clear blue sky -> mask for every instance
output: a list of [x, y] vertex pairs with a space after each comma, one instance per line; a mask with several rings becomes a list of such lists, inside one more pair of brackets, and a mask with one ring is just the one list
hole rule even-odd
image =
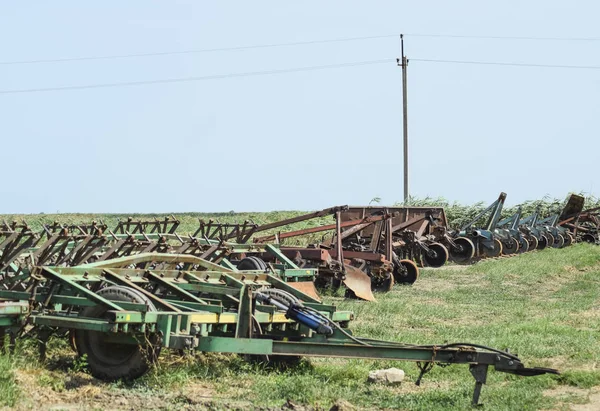
[[[402, 200], [402, 169], [400, 69], [391, 63], [336, 69], [169, 84], [0, 95], [3, 177], [0, 185], [1, 213], [76, 212], [263, 211], [277, 209], [316, 209], [338, 204], [361, 204], [379, 196], [387, 204]], [[357, 1], [249, 2], [152, 1], [94, 2], [69, 1], [3, 2], [0, 8], [1, 62], [229, 47], [405, 33], [554, 37], [600, 37], [600, 5], [594, 1], [426, 1]], [[448, 64], [413, 61], [409, 66], [409, 115], [412, 195], [442, 196], [462, 202], [493, 201], [501, 190], [508, 192], [508, 204], [549, 195], [562, 198], [570, 191], [600, 192], [598, 177], [600, 70], [588, 70]], [[398, 38], [382, 38], [358, 41], [138, 58], [13, 65], [0, 64], [0, 91], [213, 75], [342, 63], [399, 57]], [[465, 60], [600, 66], [600, 41], [541, 41], [407, 37], [406, 51], [409, 58]]]

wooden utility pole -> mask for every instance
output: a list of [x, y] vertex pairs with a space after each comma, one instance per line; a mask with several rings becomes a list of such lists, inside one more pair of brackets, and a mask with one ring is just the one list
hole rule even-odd
[[397, 58], [397, 63], [402, 69], [402, 90], [403, 112], [403, 147], [404, 169], [404, 202], [408, 201], [409, 197], [409, 179], [408, 156], [408, 146], [407, 101], [407, 70], [408, 60], [404, 53], [404, 47], [403, 34], [400, 35], [401, 45], [401, 60]]

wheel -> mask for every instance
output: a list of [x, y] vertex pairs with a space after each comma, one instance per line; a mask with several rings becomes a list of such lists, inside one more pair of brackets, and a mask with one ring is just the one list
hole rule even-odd
[[501, 242], [497, 239], [493, 239], [493, 249], [490, 249], [486, 247], [483, 247], [483, 253], [486, 257], [491, 258], [500, 256], [502, 253], [503, 247]]
[[418, 267], [413, 261], [404, 259], [400, 260], [400, 264], [394, 268], [393, 274], [395, 282], [401, 284], [413, 284], [417, 280], [419, 273]]
[[548, 245], [549, 242], [547, 237], [544, 235], [540, 235], [539, 239], [538, 240], [538, 245], [537, 249], [540, 250], [541, 250], [545, 249]]
[[431, 252], [422, 252], [420, 253], [422, 261], [424, 262], [424, 266], [426, 266], [434, 268], [438, 268], [444, 265], [448, 260], [449, 255], [448, 251], [445, 246], [439, 243], [433, 243], [427, 245], [430, 251]]
[[394, 279], [394, 274], [387, 272], [384, 277], [372, 276], [371, 279], [371, 290], [378, 292], [387, 292], [391, 291], [395, 282]]
[[[89, 368], [92, 375], [98, 379], [112, 381], [121, 379], [132, 380], [142, 376], [156, 360], [160, 352], [159, 339], [157, 335], [148, 335], [144, 342], [132, 344], [113, 342], [108, 339], [108, 333], [84, 330], [75, 330], [74, 335], [75, 345], [80, 356], [86, 355]], [[122, 286], [111, 286], [98, 291], [98, 295], [115, 302], [126, 302], [147, 305], [149, 311], [157, 311], [151, 301], [143, 294], [131, 288]], [[83, 308], [80, 317], [103, 318], [109, 308], [100, 305]]]
[[237, 270], [254, 270], [265, 271], [267, 268], [266, 262], [258, 257], [250, 256], [251, 257], [246, 257], [241, 260], [240, 261], [237, 266]]
[[555, 248], [563, 248], [565, 244], [565, 239], [562, 234], [558, 234], [555, 236], [555, 240], [553, 246]]
[[587, 233], [581, 236], [581, 241], [583, 242], [592, 243], [592, 244], [596, 242], [596, 240], [594, 236], [591, 234]]
[[538, 249], [539, 244], [538, 239], [534, 236], [530, 236], [527, 240], [529, 244], [529, 250], [532, 251]]
[[502, 254], [505, 255], [509, 255], [516, 254], [519, 249], [519, 243], [514, 237], [510, 236], [508, 236], [510, 237], [506, 240], [502, 242]]
[[566, 247], [572, 245], [573, 241], [573, 238], [570, 233], [566, 233], [562, 236], [564, 236], [564, 247]]
[[528, 240], [524, 237], [520, 237], [519, 248], [518, 253], [520, 254], [528, 252], [530, 248], [530, 244]]
[[544, 235], [546, 236], [548, 241], [547, 243], [547, 247], [553, 247], [555, 242], [555, 240], [554, 236], [550, 233], [545, 233]]
[[475, 247], [472, 241], [465, 237], [459, 237], [453, 240], [457, 247], [450, 247], [450, 255], [453, 261], [458, 264], [466, 264], [471, 261], [475, 254]]

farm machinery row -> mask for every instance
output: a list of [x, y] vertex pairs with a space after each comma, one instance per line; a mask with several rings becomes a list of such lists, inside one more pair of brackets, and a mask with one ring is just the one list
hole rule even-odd
[[[221, 224], [211, 221], [201, 223], [201, 229], [195, 233], [209, 239], [232, 240], [241, 243], [263, 244], [274, 243], [280, 247], [280, 251], [301, 268], [318, 268], [318, 275], [315, 282], [318, 287], [336, 289], [344, 283], [348, 295], [368, 300], [374, 300], [373, 291], [389, 291], [395, 283], [411, 284], [418, 279], [419, 267], [441, 267], [449, 261], [459, 264], [469, 264], [484, 258], [492, 258], [523, 253], [548, 247], [562, 248], [585, 236], [590, 237], [590, 229], [580, 223], [586, 214], [582, 212], [584, 197], [572, 194], [561, 211], [542, 217], [539, 208], [525, 217], [520, 206], [512, 216], [501, 219], [506, 193], [501, 193], [498, 199], [457, 229], [450, 230], [444, 209], [440, 207], [359, 207], [339, 206], [263, 225], [257, 225], [247, 221], [242, 224]], [[303, 229], [284, 230], [294, 224], [316, 222]], [[564, 221], [567, 217], [580, 234], [569, 228]], [[332, 216], [334, 221], [323, 223], [323, 217]], [[268, 262], [273, 256], [258, 255]], [[269, 235], [258, 235], [269, 230]], [[319, 239], [316, 234], [324, 234]]]
[[[440, 267], [450, 260], [459, 264], [468, 264], [484, 258], [515, 254], [548, 247], [560, 248], [571, 244], [577, 239], [581, 241], [597, 241], [598, 219], [592, 209], [582, 213], [584, 197], [572, 195], [561, 212], [541, 218], [539, 209], [524, 218], [520, 206], [513, 216], [500, 220], [506, 194], [501, 193], [498, 199], [458, 229], [450, 230], [444, 209], [440, 207], [358, 207], [340, 206], [261, 225], [247, 221], [236, 224], [200, 221], [194, 233], [180, 236], [177, 231], [180, 222], [174, 217], [144, 221], [131, 219], [121, 221], [111, 230], [103, 222], [90, 222], [66, 227], [57, 223], [47, 225], [38, 233], [32, 231], [26, 224], [4, 223], [2, 233], [7, 237], [0, 244], [0, 268], [43, 265], [76, 265], [86, 262], [102, 261], [149, 252], [193, 255], [217, 265], [269, 272], [299, 290], [318, 298], [316, 287], [335, 290], [344, 284], [347, 295], [371, 301], [375, 299], [373, 291], [389, 291], [395, 283], [411, 284], [418, 279], [419, 267]], [[304, 223], [307, 228], [296, 230], [281, 230], [298, 223]], [[333, 216], [333, 222], [322, 221]]]
[[[300, 267], [276, 244], [229, 242], [224, 237], [232, 236], [239, 240], [253, 228], [248, 224], [228, 227], [202, 224], [195, 235], [183, 237], [176, 233], [178, 221], [170, 218], [162, 221], [124, 221], [111, 231], [102, 223], [67, 226], [56, 224], [47, 226], [40, 232], [33, 231], [25, 224], [2, 224], [0, 229], [0, 342], [10, 350], [19, 338], [36, 338], [41, 356], [45, 357], [49, 338], [68, 338], [78, 355], [85, 356], [92, 375], [103, 380], [134, 379], [143, 375], [159, 359], [161, 350], [234, 353], [265, 362], [293, 362], [302, 357], [338, 357], [416, 361], [421, 371], [417, 381], [436, 364], [467, 364], [476, 382], [472, 402], [477, 404], [490, 367], [498, 371], [525, 376], [558, 372], [552, 369], [526, 368], [517, 356], [508, 352], [470, 343], [418, 345], [361, 338], [353, 335], [349, 328], [354, 314], [323, 303], [306, 288], [320, 268]], [[345, 251], [340, 233], [357, 226], [345, 223], [336, 209], [337, 251], [329, 255], [336, 260]], [[383, 247], [394, 248], [393, 217], [382, 218], [388, 238]], [[349, 254], [342, 261], [351, 260], [359, 255]], [[221, 230], [221, 235], [211, 235], [214, 229]]]

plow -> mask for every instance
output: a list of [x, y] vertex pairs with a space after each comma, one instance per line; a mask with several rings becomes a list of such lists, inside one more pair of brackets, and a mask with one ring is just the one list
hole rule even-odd
[[[477, 258], [492, 257], [497, 257], [505, 253], [511, 253], [519, 248], [518, 240], [508, 234], [503, 230], [501, 231], [497, 229], [506, 195], [505, 193], [501, 193], [498, 199], [478, 214], [470, 221], [465, 224], [458, 230], [453, 233], [456, 240], [460, 239], [474, 249], [474, 256]], [[454, 259], [458, 263], [468, 263], [470, 259], [466, 261]]]

